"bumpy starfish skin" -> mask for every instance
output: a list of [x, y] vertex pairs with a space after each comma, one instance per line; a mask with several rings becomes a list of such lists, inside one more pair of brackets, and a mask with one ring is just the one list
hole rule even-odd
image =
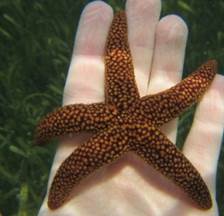
[[165, 123], [178, 116], [190, 106], [195, 102], [199, 100], [207, 89], [213, 79], [217, 69], [216, 63], [214, 60], [210, 60], [199, 68], [190, 76], [185, 79], [180, 83], [173, 87], [169, 89], [156, 94], [150, 96], [146, 96], [141, 99], [141, 103], [140, 107], [142, 107], [141, 111], [146, 119], [147, 119], [155, 125], [160, 126]]
[[106, 164], [110, 163], [118, 158], [130, 149], [128, 142], [127, 131], [116, 125], [117, 126], [112, 126], [99, 134], [94, 136], [87, 142], [82, 145], [76, 150], [64, 161], [56, 175], [53, 182], [49, 196], [48, 206], [53, 209], [58, 208], [65, 200], [69, 195], [71, 191], [75, 184], [98, 168]]
[[140, 98], [137, 87], [135, 81], [134, 74], [134, 70], [132, 62], [131, 54], [128, 43], [127, 32], [127, 26], [125, 14], [119, 12], [115, 17], [109, 33], [106, 47], [105, 56], [106, 75], [105, 94], [106, 92], [105, 99], [105, 103], [115, 105], [118, 110], [122, 111], [133, 105]]
[[211, 201], [210, 197], [209, 192], [206, 185], [200, 175], [197, 171], [185, 156], [176, 148], [174, 144], [167, 139], [166, 136], [153, 126], [145, 124], [144, 126], [139, 124], [133, 132], [134, 136], [132, 139], [132, 150], [144, 160], [149, 164], [166, 176], [174, 182], [179, 186], [202, 208], [207, 209], [211, 207]]
[[213, 59], [207, 62], [191, 75], [175, 86], [165, 91], [140, 98], [134, 77], [134, 70], [128, 43], [126, 17], [124, 12], [119, 12], [115, 16], [109, 33], [105, 51], [105, 64], [106, 68], [105, 87], [105, 103], [87, 104], [76, 104], [63, 107], [50, 114], [42, 120], [37, 128], [36, 140], [40, 144], [51, 138], [78, 132], [84, 130], [96, 132], [94, 136], [88, 141], [76, 149], [62, 164], [56, 174], [50, 189], [48, 204], [51, 209], [55, 209], [61, 206], [71, 194], [72, 189], [84, 178], [89, 175], [97, 169], [116, 160], [128, 151], [132, 151], [183, 189], [198, 206], [204, 209], [209, 209], [212, 205], [211, 198], [207, 187], [200, 175], [194, 167], [189, 161], [166, 137], [158, 128], [160, 126], [181, 114], [186, 109], [193, 104], [198, 101], [209, 86], [215, 75], [217, 68], [217, 63]]
[[70, 105], [60, 108], [59, 108], [45, 117], [40, 123], [37, 129], [36, 134], [37, 134], [36, 141], [39, 144], [44, 144], [48, 140], [53, 137], [57, 137], [74, 133], [76, 133], [83, 130], [88, 131], [97, 131], [106, 128], [108, 123], [117, 113], [115, 106], [106, 106], [102, 103], [96, 103], [98, 104], [83, 105], [85, 104]]

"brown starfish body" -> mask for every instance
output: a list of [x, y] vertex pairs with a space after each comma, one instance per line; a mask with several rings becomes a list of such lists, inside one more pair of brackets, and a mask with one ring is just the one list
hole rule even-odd
[[49, 192], [48, 204], [51, 209], [55, 209], [61, 206], [66, 200], [75, 186], [84, 178], [99, 168], [114, 161], [129, 151], [138, 155], [146, 162], [171, 180], [185, 191], [198, 206], [204, 209], [209, 209], [212, 205], [210, 194], [206, 185], [198, 172], [185, 156], [168, 139], [159, 129], [160, 126], [181, 114], [185, 110], [200, 99], [200, 98], [209, 86], [215, 75], [217, 67], [216, 61], [211, 60], [200, 67], [191, 75], [175, 86], [158, 94], [151, 95], [140, 98], [134, 77], [134, 70], [132, 62], [131, 53], [128, 44], [126, 17], [124, 12], [119, 12], [115, 16], [109, 33], [105, 51], [105, 63], [106, 67], [105, 88], [105, 102], [93, 104], [78, 104], [70, 105], [60, 108], [54, 112], [47, 115], [40, 123], [37, 128], [36, 139], [37, 143], [41, 144], [54, 137], [62, 136], [79, 132], [84, 130], [96, 132], [94, 136], [90, 138], [87, 142], [77, 148], [61, 165], [55, 176]]

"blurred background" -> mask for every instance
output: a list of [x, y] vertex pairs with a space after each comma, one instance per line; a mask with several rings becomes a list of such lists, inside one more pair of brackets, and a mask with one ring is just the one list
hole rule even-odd
[[[49, 172], [55, 151], [56, 145], [49, 145], [45, 148], [33, 146], [33, 131], [39, 119], [54, 108], [61, 105], [63, 89], [71, 55], [77, 24], [81, 13], [84, 7], [90, 1], [82, 0], [0, 0], [0, 127], [0, 215], [8, 216], [9, 215], [28, 216], [36, 215], [45, 194]], [[219, 63], [219, 73], [224, 73], [224, 24], [223, 20], [224, 4], [223, 0], [212, 1], [208, 0], [163, 0], [162, 16], [172, 13], [180, 15], [186, 22], [189, 27], [189, 35], [184, 72], [184, 77], [201, 63], [210, 58], [216, 58]], [[224, 143], [222, 149], [219, 161], [217, 180], [217, 198], [219, 206], [220, 215], [224, 215]], [[178, 144], [181, 148], [191, 125], [194, 112], [194, 107], [181, 116], [179, 123], [178, 138]], [[108, 0], [107, 2], [116, 10], [124, 6], [124, 1], [118, 0]]]

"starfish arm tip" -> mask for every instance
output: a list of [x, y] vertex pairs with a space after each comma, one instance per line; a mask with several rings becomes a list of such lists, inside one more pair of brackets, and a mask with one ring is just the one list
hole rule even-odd
[[94, 136], [88, 141], [73, 151], [73, 152], [62, 164], [58, 170], [53, 180], [50, 190], [48, 200], [48, 205], [50, 209], [54, 209], [58, 208], [64, 204], [70, 197], [72, 193], [74, 187], [79, 184], [80, 181], [101, 167], [110, 163], [117, 159], [129, 150], [126, 133], [119, 125], [114, 125]]
[[40, 121], [35, 131], [34, 140], [37, 145], [44, 145], [48, 141], [53, 138], [58, 137], [62, 137], [67, 135], [74, 134], [81, 131], [97, 131], [106, 127], [108, 123], [113, 117], [117, 115], [117, 111], [115, 107], [111, 105], [106, 105], [102, 103], [96, 103], [94, 104], [79, 104], [69, 105], [59, 108], [53, 112], [48, 114], [45, 118]]
[[133, 151], [149, 164], [151, 165], [183, 190], [194, 202], [198, 207], [206, 210], [207, 209], [211, 208], [212, 204], [211, 197], [207, 186], [198, 172], [195, 168], [185, 156], [170, 142], [166, 136], [152, 125], [148, 125], [144, 125], [138, 126], [138, 130], [135, 133], [136, 140], [132, 141], [134, 142]]
[[216, 73], [217, 73], [218, 67], [218, 61], [216, 59], [212, 59], [207, 62], [211, 65], [213, 71]]

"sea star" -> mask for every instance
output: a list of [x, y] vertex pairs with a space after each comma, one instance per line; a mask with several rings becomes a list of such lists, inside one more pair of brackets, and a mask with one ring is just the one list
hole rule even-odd
[[198, 206], [204, 209], [209, 209], [212, 205], [211, 198], [207, 187], [197, 170], [189, 161], [160, 130], [159, 127], [165, 123], [176, 117], [190, 106], [199, 100], [214, 78], [217, 68], [217, 64], [215, 60], [211, 60], [200, 67], [191, 75], [175, 86], [169, 89], [153, 95], [149, 95], [141, 98], [138, 91], [135, 81], [131, 54], [128, 43], [126, 16], [124, 12], [118, 12], [115, 16], [110, 29], [105, 51], [105, 65], [106, 69], [105, 86], [105, 102], [92, 104], [77, 104], [65, 106], [48, 115], [39, 123], [36, 133], [36, 142], [42, 144], [52, 138], [76, 133], [84, 130], [96, 133], [86, 142], [77, 148], [61, 165], [55, 176], [49, 192], [48, 206], [52, 209], [59, 208], [68, 198], [74, 186], [78, 184], [83, 178], [89, 175], [99, 168], [114, 161], [119, 158], [127, 152], [131, 151], [141, 157], [146, 162], [183, 189]]

